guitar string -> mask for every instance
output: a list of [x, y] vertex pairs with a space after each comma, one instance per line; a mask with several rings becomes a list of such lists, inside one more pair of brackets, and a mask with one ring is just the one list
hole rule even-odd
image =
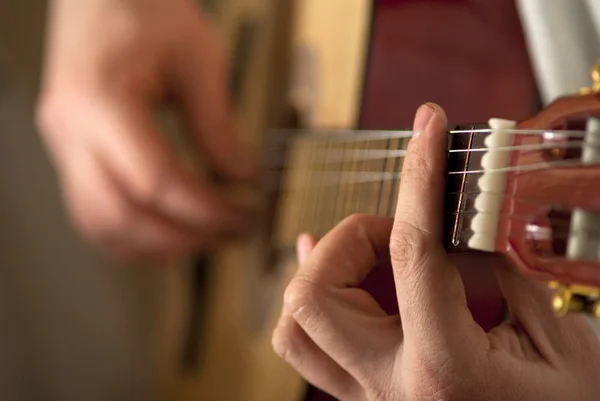
[[[384, 181], [393, 181], [401, 179], [404, 173], [396, 170], [396, 172], [364, 171], [323, 171], [321, 175], [330, 178], [327, 184], [313, 185], [299, 188], [293, 187], [296, 189], [319, 188], [319, 187], [336, 185], [340, 178], [349, 177], [340, 181], [346, 184], [363, 184]], [[449, 175], [478, 175], [486, 173], [500, 173], [519, 172], [541, 170], [547, 170], [558, 167], [574, 167], [585, 166], [587, 167], [600, 166], [600, 163], [584, 163], [580, 160], [564, 160], [562, 161], [553, 161], [508, 167], [489, 169], [450, 171], [445, 174]], [[278, 188], [271, 188], [271, 190], [280, 190], [279, 186]], [[317, 173], [320, 171], [312, 170], [311, 173]], [[289, 185], [284, 188], [290, 188]]]
[[[393, 181], [393, 187], [389, 195], [393, 199], [395, 191], [395, 185], [401, 176], [401, 172], [395, 173], [379, 173], [382, 177], [377, 177], [378, 172], [365, 172], [364, 170], [360, 172], [352, 171], [346, 173], [353, 176], [357, 174], [370, 175], [371, 180], [345, 180], [346, 184], [351, 184], [353, 190], [355, 183], [366, 183], [374, 181], [379, 183], [380, 187], [377, 208], [379, 208], [381, 203], [381, 189], [384, 181], [389, 180]], [[370, 149], [358, 149], [364, 155], [367, 151], [377, 155], [379, 157], [361, 158], [353, 157], [352, 160], [354, 166], [358, 161], [376, 160], [384, 160], [384, 169], [387, 165], [388, 159], [393, 158], [396, 165], [393, 171], [398, 171], [397, 165], [400, 158], [404, 156], [405, 152], [401, 153], [397, 151], [390, 150], [389, 144], [391, 137], [389, 137], [387, 149], [383, 150], [386, 154], [381, 158], [381, 150], [369, 148]], [[486, 172], [504, 172], [535, 169], [545, 169], [558, 166], [573, 166], [582, 165], [581, 161], [564, 160], [562, 161], [554, 161], [522, 166], [516, 166], [500, 169], [491, 169]], [[529, 150], [567, 148], [582, 148], [590, 144], [583, 145], [579, 142], [575, 143], [574, 142], [563, 144], [550, 144], [532, 145], [497, 148], [495, 150], [508, 150], [513, 151], [518, 150], [522, 151]], [[458, 171], [448, 172], [448, 174], [481, 174], [487, 170], [467, 170], [469, 171]], [[477, 149], [452, 150], [449, 152], [471, 152], [487, 150], [487, 148], [481, 148]], [[338, 173], [329, 171], [328, 173], [338, 177], [338, 184], [344, 182], [343, 178], [343, 172]], [[341, 163], [350, 161], [344, 157], [336, 161]], [[394, 206], [390, 201], [388, 205], [388, 210]], [[462, 210], [459, 214], [467, 215], [469, 213]], [[373, 136], [366, 138], [368, 141], [373, 141]], [[507, 197], [507, 194], [497, 194], [502, 197]], [[518, 218], [509, 214], [508, 218]], [[355, 155], [357, 150], [355, 146], [354, 153]], [[330, 146], [329, 140], [326, 145]], [[319, 162], [323, 163], [322, 157]], [[360, 202], [357, 208], [360, 209]], [[321, 189], [322, 185], [317, 187]]]
[[[348, 172], [347, 174], [352, 176], [359, 174], [371, 174], [368, 180], [364, 179], [360, 180], [355, 179], [345, 180], [342, 179], [343, 175], [330, 172], [330, 176], [336, 178], [338, 188], [341, 183], [351, 185], [360, 184], [377, 183], [381, 184], [387, 181], [391, 181], [390, 199], [388, 201], [388, 213], [393, 204], [391, 198], [396, 195], [396, 186], [402, 175], [402, 172], [393, 173], [365, 172]], [[476, 196], [484, 193], [488, 195], [496, 196], [502, 199], [512, 199], [535, 204], [548, 204], [540, 200], [528, 197], [518, 196], [508, 193], [501, 193], [489, 191], [455, 191], [444, 194], [447, 195], [461, 195]], [[287, 186], [283, 188], [279, 188], [279, 191], [293, 192], [299, 190], [323, 189], [323, 183], [319, 186], [314, 185], [301, 188]], [[584, 165], [581, 161], [577, 160], [569, 161], [568, 165], [575, 166]], [[481, 173], [485, 171], [464, 171], [460, 172], [453, 172], [456, 174], [466, 174]], [[537, 165], [536, 168], [541, 169], [545, 168], [545, 165]], [[381, 201], [381, 195], [378, 199], [378, 208]], [[518, 167], [509, 170], [520, 170]], [[336, 186], [336, 182], [329, 185]], [[393, 167], [397, 170], [397, 165]], [[560, 165], [566, 165], [565, 162]], [[399, 161], [396, 158], [395, 162]], [[590, 164], [585, 165], [590, 166]]]
[[[503, 212], [497, 213], [482, 211], [470, 210], [454, 211], [444, 211], [444, 216], [474, 216], [477, 214], [488, 216], [492, 215], [511, 220], [519, 220], [527, 222], [530, 225], [544, 227], [532, 220], [532, 216]], [[559, 225], [559, 229], [565, 229], [570, 226], [571, 216], [561, 215], [560, 214], [549, 218], [553, 225]], [[359, 208], [347, 212], [343, 215], [337, 218], [330, 214], [331, 220], [330, 227], [338, 223], [345, 217], [351, 214], [364, 212]], [[503, 198], [508, 198], [524, 200], [531, 204], [546, 205], [546, 203], [541, 200], [528, 199], [508, 194], [504, 194]], [[383, 215], [391, 218], [395, 213], [395, 202], [390, 201], [388, 204], [388, 209], [386, 214], [375, 212], [374, 215]], [[580, 232], [589, 233], [596, 235], [600, 235], [600, 228], [596, 229], [566, 230], [572, 234]], [[324, 223], [327, 218], [322, 218], [319, 223]], [[562, 209], [554, 209], [559, 213]], [[324, 231], [320, 229], [316, 231]], [[556, 229], [552, 231], [557, 232]], [[379, 200], [377, 203], [381, 203]]]
[[[510, 213], [504, 212], [498, 213], [474, 211], [464, 212], [466, 211], [446, 211], [443, 216], [462, 216], [466, 215], [471, 216], [479, 215], [496, 216], [512, 220], [523, 221], [532, 227], [547, 228], [551, 228], [531, 220], [532, 216], [521, 214]], [[550, 226], [557, 225], [561, 228], [569, 228], [571, 223], [571, 216], [559, 215], [548, 219]], [[587, 228], [570, 231], [575, 233], [580, 231], [583, 232], [592, 232], [600, 235], [600, 227], [596, 228]], [[386, 215], [376, 214], [376, 216], [389, 217], [394, 217], [389, 214]], [[488, 233], [488, 231], [479, 231], [476, 233]]]
[[[510, 152], [519, 151], [523, 154], [541, 150], [562, 150], [573, 149], [577, 150], [592, 149], [600, 149], [600, 144], [585, 143], [584, 141], [573, 141], [565, 143], [551, 143], [527, 145], [518, 145], [492, 148], [488, 147], [483, 147], [467, 149], [451, 149], [446, 152], [450, 154], [459, 154], [491, 151], [496, 152]], [[405, 157], [407, 153], [407, 149], [372, 149], [364, 148], [362, 149], [356, 149], [362, 157], [357, 160], [379, 160], [388, 157], [401, 158]], [[321, 150], [316, 153], [325, 156], [316, 160], [320, 163], [324, 158], [327, 163], [339, 163], [343, 162], [343, 155], [334, 160], [330, 158], [331, 155], [336, 156], [344, 153], [340, 151], [324, 151]], [[286, 169], [294, 165], [288, 161], [284, 161], [276, 164], [267, 159], [264, 165], [265, 169], [278, 169], [282, 168]]]
[[[446, 152], [451, 154], [472, 153], [481, 153], [492, 150], [494, 152], [507, 152], [520, 151], [523, 153], [530, 151], [544, 150], [587, 149], [593, 149], [600, 150], [600, 145], [596, 144], [584, 144], [583, 141], [577, 141], [564, 144], [547, 144], [525, 145], [519, 145], [507, 147], [497, 147], [491, 148], [487, 147], [467, 149], [452, 149]], [[408, 151], [404, 149], [399, 149], [393, 150], [392, 149], [360, 149], [358, 159], [360, 161], [364, 161], [381, 160], [387, 158], [405, 157]], [[319, 161], [323, 160], [327, 163], [339, 163], [345, 161], [343, 151], [332, 150], [334, 151], [317, 151], [317, 156], [320, 156]]]
[[[548, 144], [520, 145], [492, 148], [487, 147], [467, 149], [452, 149], [447, 151], [448, 153], [455, 154], [480, 152], [484, 152], [492, 150], [495, 152], [508, 152], [519, 151], [523, 154], [540, 150], [558, 150], [558, 151], [570, 149], [582, 150], [587, 149], [600, 149], [600, 144], [594, 144], [579, 142]], [[357, 159], [355, 155], [350, 161], [359, 160], [379, 160], [392, 157], [397, 158], [401, 158], [405, 157], [407, 153], [407, 149], [370, 149], [366, 148], [360, 149], [356, 148], [355, 151], [362, 152], [358, 154], [367, 155]], [[292, 168], [301, 168], [305, 165], [298, 165], [291, 163], [287, 160], [276, 164], [267, 160], [263, 166], [265, 170], [277, 170], [281, 169], [288, 170]], [[345, 160], [342, 152], [338, 152], [333, 155], [342, 153], [342, 157], [332, 160], [328, 156], [315, 160], [321, 163], [325, 160], [326, 164], [337, 163], [343, 163]], [[329, 151], [324, 152], [316, 150], [317, 154], [327, 154]], [[555, 160], [546, 163], [557, 162]]]
[[[553, 206], [557, 210], [565, 210], [570, 208], [556, 203], [549, 202], [536, 198], [520, 196], [509, 193], [503, 193], [488, 191], [454, 191], [444, 193], [445, 196], [452, 195], [450, 196], [465, 195], [469, 197], [474, 198], [482, 194], [490, 195], [496, 197], [501, 201], [508, 199], [521, 202], [532, 206], [543, 205]], [[473, 210], [471, 211], [461, 211], [460, 214], [464, 214], [491, 213], [491, 212]], [[449, 211], [445, 214], [455, 214], [455, 211]], [[391, 213], [388, 207], [387, 216]], [[390, 193], [396, 195], [395, 191], [390, 191]], [[393, 207], [392, 201], [387, 203]]]
[[[345, 140], [348, 142], [353, 142], [363, 140], [382, 140], [390, 138], [410, 138], [414, 135], [414, 131], [410, 130], [344, 130], [312, 129], [308, 130], [288, 129], [277, 129], [272, 131], [267, 144], [274, 146], [284, 144], [288, 141], [314, 140], [316, 142], [335, 139], [336, 141]], [[465, 134], [474, 134], [479, 135], [492, 133], [507, 135], [538, 135], [562, 138], [585, 138], [586, 130], [554, 130], [532, 129], [498, 129], [484, 128], [486, 129], [460, 130], [456, 130], [446, 131], [446, 134], [454, 135]]]
[[[536, 234], [533, 231], [529, 236], [531, 240], [538, 241], [557, 239], [567, 240], [574, 235], [585, 234], [594, 238], [600, 238], [600, 228], [578, 228], [571, 231], [569, 218], [563, 217], [550, 219], [550, 224], [544, 225], [530, 221], [530, 216], [501, 213], [496, 215], [512, 221], [521, 221], [527, 223], [526, 226], [536, 230], [546, 230], [549, 234], [544, 238], [535, 238]], [[474, 231], [469, 227], [468, 229], [471, 234], [477, 234], [481, 235], [492, 234], [496, 234], [497, 231], [488, 230], [478, 231]], [[311, 230], [312, 229], [301, 230], [297, 231], [308, 231], [318, 235], [320, 233], [329, 231], [328, 227], [323, 230], [322, 228]], [[344, 219], [332, 222], [331, 227], [334, 227]], [[393, 216], [387, 215], [376, 214], [376, 216], [393, 218]], [[454, 212], [453, 214], [463, 215], [462, 211], [458, 213]], [[445, 233], [452, 233], [452, 230], [446, 230]]]

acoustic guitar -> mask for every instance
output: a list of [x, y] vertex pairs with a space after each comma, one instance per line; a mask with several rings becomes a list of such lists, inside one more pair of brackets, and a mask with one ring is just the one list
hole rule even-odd
[[[294, 270], [293, 248], [297, 234], [308, 230], [319, 237], [353, 212], [393, 216], [404, 153], [412, 132], [397, 127], [409, 126], [417, 106], [424, 101], [438, 101], [453, 120], [484, 122], [449, 127], [448, 170], [445, 229], [448, 252], [466, 255], [463, 273], [471, 309], [482, 326], [491, 328], [506, 317], [502, 297], [486, 264], [488, 254], [504, 254], [525, 277], [546, 281], [557, 290], [552, 305], [560, 316], [573, 311], [600, 315], [600, 256], [598, 250], [600, 223], [600, 194], [595, 195], [600, 179], [600, 107], [600, 70], [595, 70], [592, 89], [564, 97], [541, 109], [536, 106], [536, 89], [513, 1], [499, 1], [492, 9], [476, 2], [476, 19], [468, 6], [436, 5], [442, 11], [423, 21], [421, 5], [405, 1], [332, 0], [250, 1], [236, 3], [235, 19], [221, 15], [229, 49], [240, 67], [234, 80], [240, 125], [250, 132], [257, 149], [263, 149], [264, 172], [260, 186], [262, 223], [249, 240], [212, 256], [204, 289], [205, 314], [198, 337], [203, 340], [195, 351], [199, 363], [175, 382], [169, 399], [261, 400], [304, 400], [308, 386], [271, 349], [270, 334], [280, 310], [283, 291]], [[377, 271], [365, 285], [392, 314], [394, 297], [389, 293], [389, 271]], [[408, 36], [412, 31], [423, 35], [421, 42]], [[434, 54], [442, 64], [435, 66], [429, 54]], [[221, 12], [234, 4], [226, 1]], [[311, 388], [310, 397], [320, 396]]]

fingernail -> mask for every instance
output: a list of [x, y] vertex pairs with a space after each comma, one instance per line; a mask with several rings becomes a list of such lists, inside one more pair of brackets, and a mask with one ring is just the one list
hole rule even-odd
[[431, 120], [435, 116], [436, 110], [436, 106], [431, 103], [426, 103], [421, 106], [417, 111], [414, 122], [413, 129], [413, 138], [415, 138], [422, 134]]

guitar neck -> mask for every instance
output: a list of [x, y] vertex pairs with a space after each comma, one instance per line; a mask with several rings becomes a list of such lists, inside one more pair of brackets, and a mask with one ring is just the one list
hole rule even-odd
[[[399, 131], [377, 132], [361, 131], [360, 133], [328, 132], [304, 134], [300, 133], [291, 138], [277, 138], [279, 145], [275, 147], [280, 150], [283, 143], [287, 149], [272, 168], [278, 178], [272, 181], [270, 191], [277, 191], [276, 214], [273, 233], [273, 245], [278, 249], [292, 248], [298, 235], [307, 232], [319, 237], [324, 235], [342, 220], [350, 215], [357, 213], [390, 217], [394, 216], [405, 151], [411, 136], [411, 131]], [[465, 173], [479, 168], [482, 152], [464, 152], [464, 150], [483, 149], [485, 136], [476, 130], [488, 128], [487, 124], [471, 124], [457, 127], [449, 134], [448, 171], [455, 174], [448, 174], [445, 205], [445, 241], [449, 251], [465, 251], [476, 193], [478, 175]], [[273, 188], [274, 181], [278, 184]]]

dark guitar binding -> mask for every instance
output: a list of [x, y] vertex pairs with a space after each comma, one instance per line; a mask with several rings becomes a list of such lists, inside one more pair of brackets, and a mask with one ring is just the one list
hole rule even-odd
[[[471, 234], [470, 223], [473, 217], [475, 196], [478, 190], [477, 182], [480, 176], [476, 174], [464, 174], [460, 175], [449, 175], [447, 181], [445, 207], [444, 243], [448, 252], [453, 253], [473, 252], [467, 245], [469, 235]], [[447, 167], [448, 171], [469, 171], [479, 169], [483, 152], [453, 152], [448, 154], [448, 162]], [[448, 146], [449, 150], [463, 150], [483, 148], [486, 135], [472, 132], [449, 134]], [[459, 125], [452, 128], [451, 131], [465, 131], [486, 129], [490, 127], [487, 123]]]

